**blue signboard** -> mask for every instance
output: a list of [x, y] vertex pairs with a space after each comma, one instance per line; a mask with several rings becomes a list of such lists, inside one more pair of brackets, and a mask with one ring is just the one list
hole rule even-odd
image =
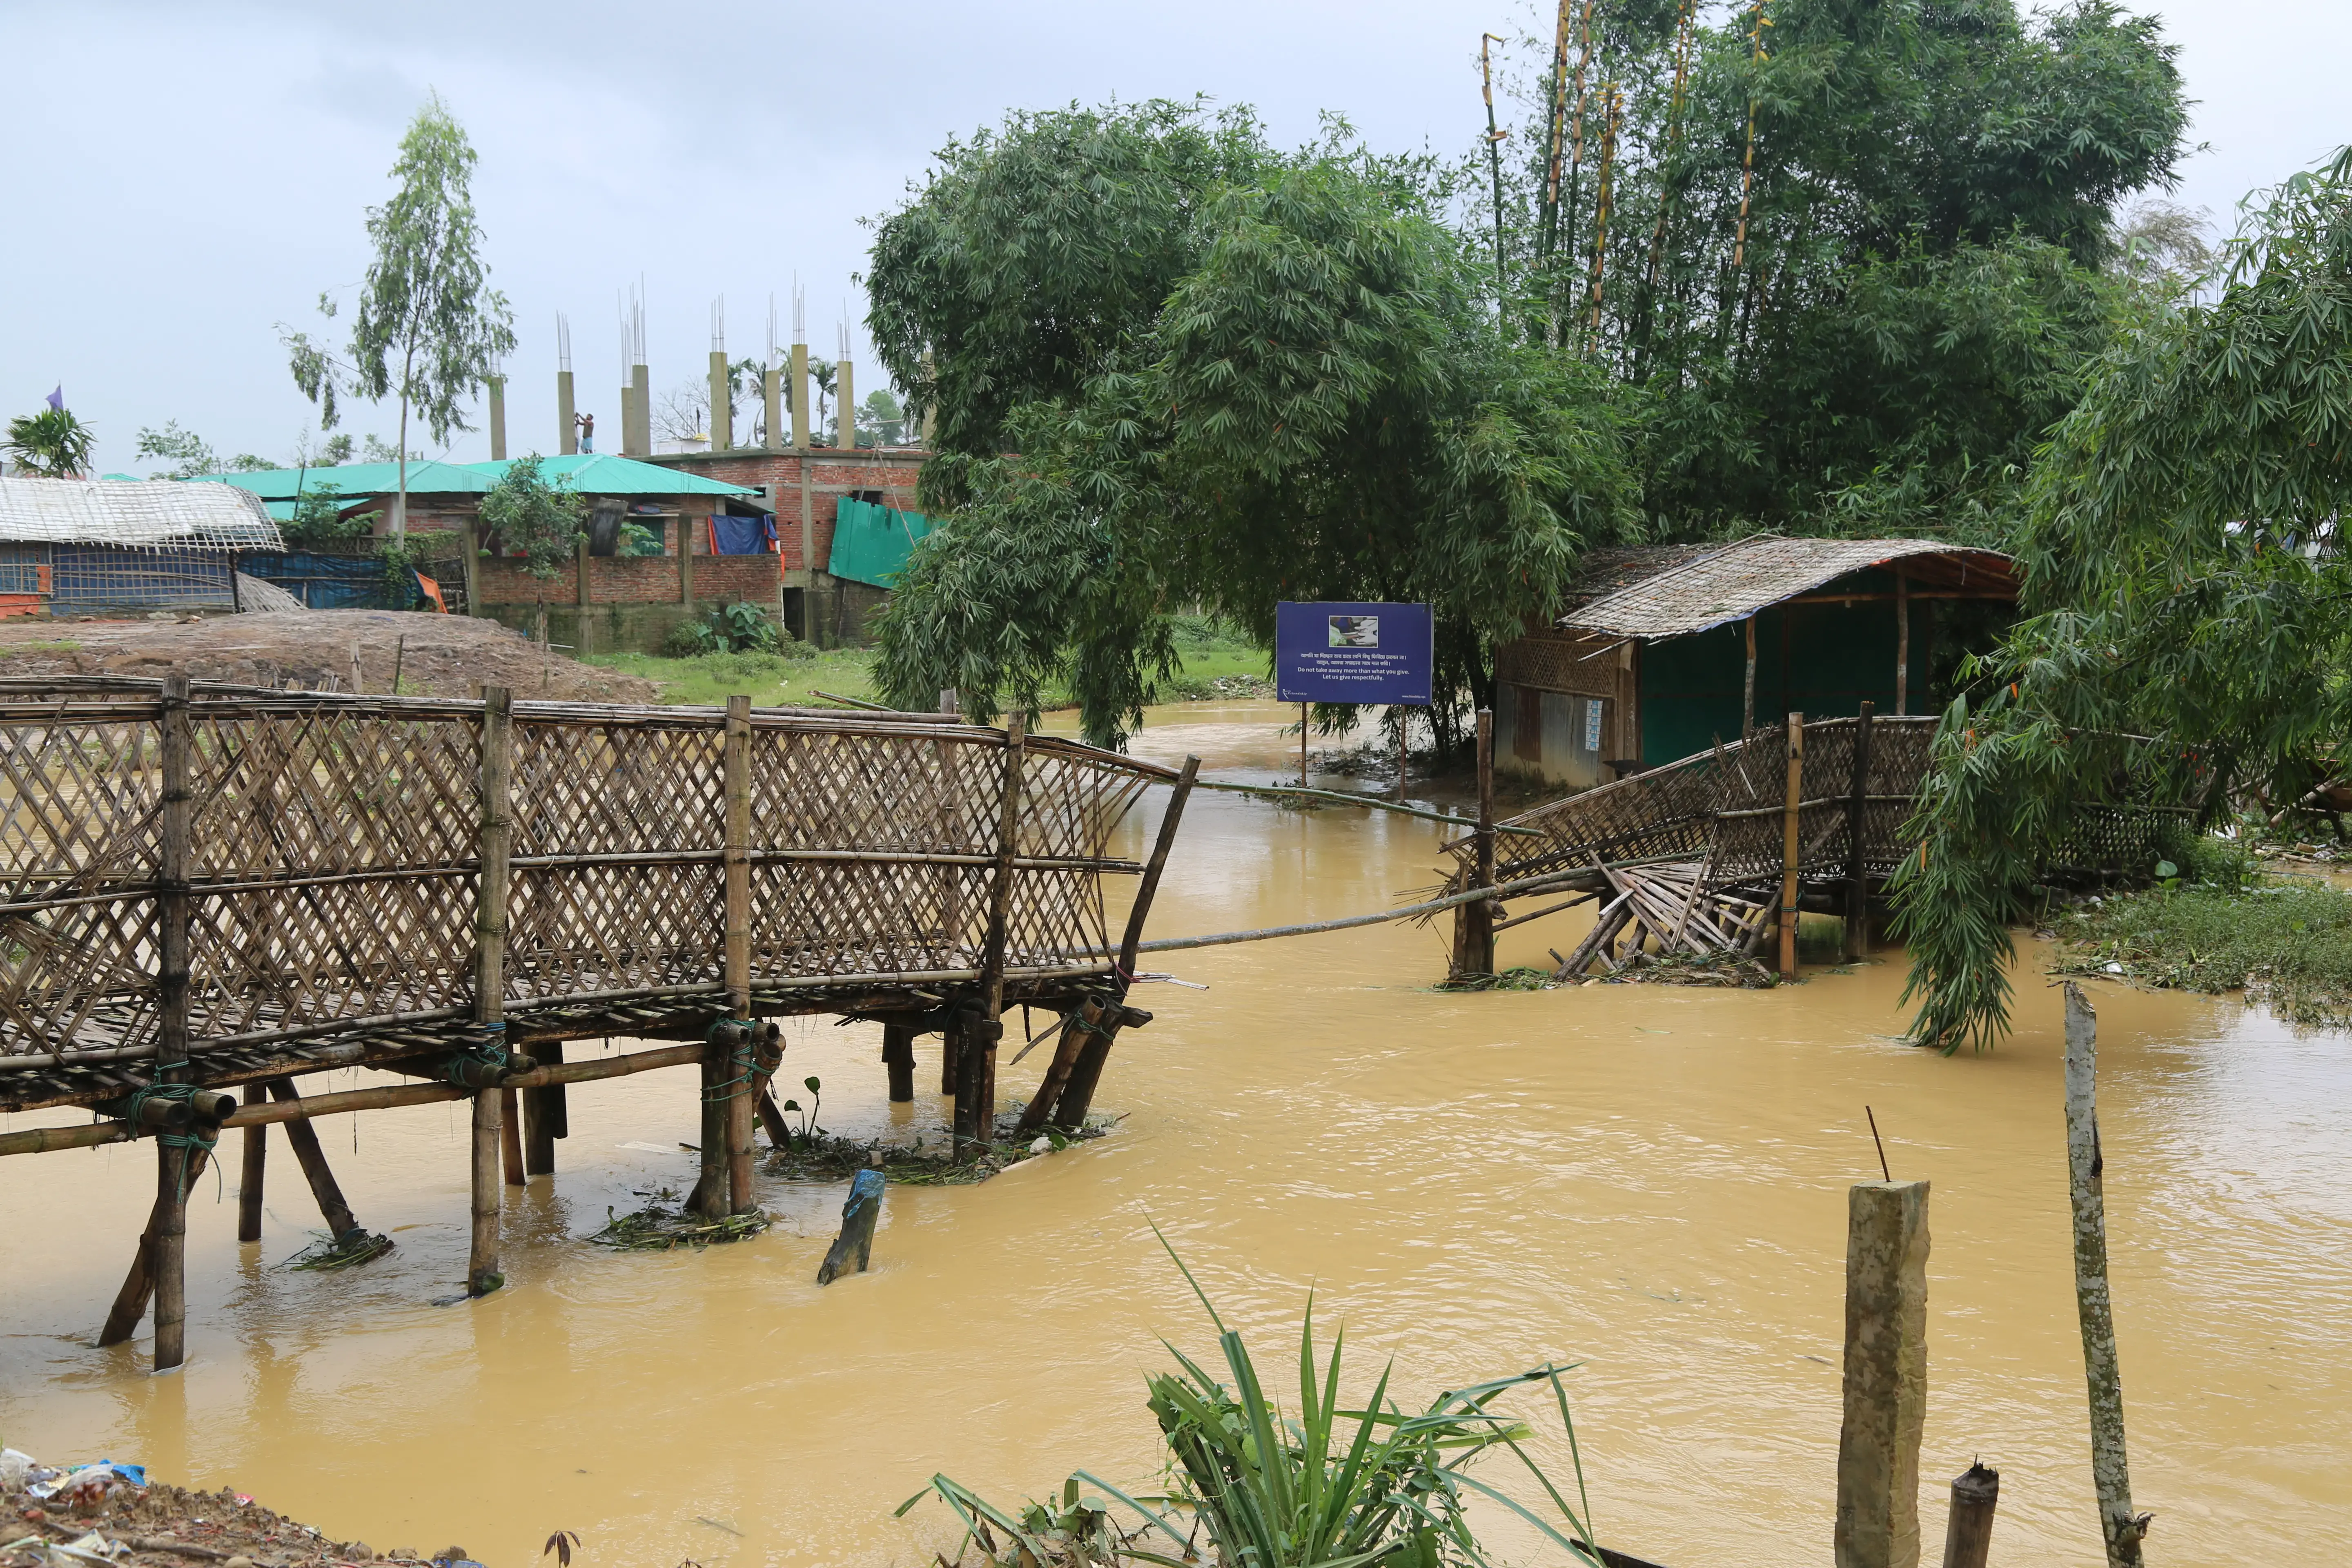
[[1282, 603], [1277, 605], [1276, 667], [1278, 696], [1284, 701], [1427, 704], [1431, 701], [1433, 632], [1429, 606], [1423, 604]]

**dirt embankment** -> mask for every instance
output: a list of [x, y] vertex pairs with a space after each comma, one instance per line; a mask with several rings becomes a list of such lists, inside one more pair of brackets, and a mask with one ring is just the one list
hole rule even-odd
[[[104, 1563], [149, 1568], [329, 1568], [382, 1561], [365, 1542], [337, 1542], [228, 1489], [199, 1493], [160, 1483], [142, 1488], [121, 1487], [79, 1507], [0, 1486], [0, 1568], [97, 1568]], [[55, 1553], [50, 1546], [71, 1548], [93, 1533], [100, 1542]]]
[[368, 610], [304, 610], [167, 621], [10, 621], [0, 624], [0, 678], [101, 674], [159, 677], [177, 666], [194, 679], [272, 687], [352, 691], [356, 655], [360, 688], [376, 694], [392, 692], [396, 662], [402, 695], [471, 697], [478, 683], [508, 686], [517, 698], [635, 703], [656, 700], [654, 682], [541, 652], [529, 638], [491, 620], [439, 615]]

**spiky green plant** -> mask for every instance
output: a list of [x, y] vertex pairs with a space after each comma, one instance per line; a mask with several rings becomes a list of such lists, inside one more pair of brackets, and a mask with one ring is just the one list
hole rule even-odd
[[[962, 1546], [976, 1546], [991, 1563], [1037, 1568], [1142, 1562], [1181, 1568], [1202, 1562], [1196, 1544], [1202, 1533], [1225, 1568], [1436, 1568], [1443, 1563], [1484, 1568], [1490, 1561], [1469, 1525], [1468, 1504], [1482, 1497], [1518, 1517], [1579, 1564], [1598, 1564], [1580, 1462], [1560, 1374], [1574, 1368], [1553, 1363], [1442, 1394], [1419, 1414], [1408, 1414], [1387, 1396], [1394, 1367], [1385, 1368], [1363, 1409], [1344, 1409], [1339, 1394], [1344, 1333], [1334, 1336], [1328, 1363], [1318, 1364], [1309, 1300], [1299, 1339], [1297, 1408], [1287, 1414], [1265, 1389], [1239, 1332], [1227, 1327], [1172, 1247], [1168, 1250], [1217, 1328], [1227, 1382], [1169, 1344], [1178, 1368], [1147, 1379], [1148, 1402], [1169, 1449], [1173, 1486], [1166, 1495], [1133, 1495], [1082, 1469], [1065, 1481], [1058, 1507], [1033, 1501], [1014, 1514], [942, 1474], [897, 1510], [902, 1515], [928, 1495], [940, 1497], [965, 1524]], [[1504, 1393], [1536, 1383], [1550, 1387], [1576, 1468], [1573, 1505], [1523, 1447], [1530, 1427], [1489, 1407]], [[1467, 1470], [1471, 1462], [1496, 1447], [1507, 1448], [1535, 1479], [1565, 1529]], [[1113, 1503], [1139, 1521], [1131, 1531], [1113, 1521]]]
[[70, 478], [89, 468], [95, 438], [93, 430], [65, 408], [45, 408], [35, 414], [11, 418], [1, 447], [23, 474], [33, 477]]

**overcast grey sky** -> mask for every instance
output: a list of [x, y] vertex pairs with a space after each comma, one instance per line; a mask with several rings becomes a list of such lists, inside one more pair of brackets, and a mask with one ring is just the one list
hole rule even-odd
[[[554, 447], [552, 317], [569, 312], [583, 407], [617, 415], [616, 289], [644, 275], [656, 393], [699, 374], [712, 300], [726, 296], [730, 353], [758, 353], [772, 292], [788, 338], [793, 275], [806, 287], [812, 347], [830, 356], [845, 311], [855, 328], [866, 218], [887, 208], [940, 142], [1020, 107], [1194, 93], [1255, 105], [1281, 142], [1305, 140], [1323, 109], [1343, 111], [1380, 147], [1461, 152], [1481, 129], [1475, 56], [1481, 28], [1507, 33], [1533, 19], [1526, 0], [1199, 0], [1176, 7], [1027, 0], [1013, 4], [621, 5], [604, 0], [412, 0], [405, 4], [0, 2], [0, 133], [14, 154], [0, 236], [0, 416], [31, 411], [54, 384], [99, 432], [100, 468], [132, 470], [135, 430], [176, 416], [226, 455], [248, 449], [283, 459], [314, 418], [288, 376], [276, 323], [312, 324], [322, 288], [347, 297], [366, 266], [362, 209], [383, 198], [398, 134], [428, 89], [441, 91], [481, 152], [477, 190], [496, 282], [514, 304], [521, 346], [510, 366], [509, 433], [516, 450]], [[2340, 71], [2352, 54], [2352, 5], [2343, 0], [2139, 0], [2167, 17], [2197, 110], [2179, 200], [2210, 207], [2224, 226], [2243, 193], [2309, 165], [2352, 134]], [[343, 427], [391, 437], [395, 413], [361, 406]], [[457, 437], [453, 458], [488, 456], [478, 434]]]

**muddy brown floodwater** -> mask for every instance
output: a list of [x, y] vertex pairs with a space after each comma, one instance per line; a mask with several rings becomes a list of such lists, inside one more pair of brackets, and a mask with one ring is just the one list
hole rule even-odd
[[[333, 1121], [321, 1131], [362, 1222], [398, 1239], [390, 1258], [342, 1277], [281, 1270], [317, 1219], [278, 1142], [265, 1241], [238, 1247], [233, 1187], [207, 1180], [190, 1207], [190, 1364], [175, 1376], [143, 1375], [148, 1345], [92, 1346], [152, 1194], [152, 1155], [121, 1149], [0, 1160], [0, 1439], [47, 1459], [131, 1458], [192, 1488], [232, 1484], [340, 1537], [431, 1550], [457, 1540], [496, 1568], [522, 1568], [557, 1528], [580, 1531], [588, 1564], [921, 1563], [950, 1537], [937, 1509], [890, 1515], [936, 1469], [1011, 1501], [1079, 1468], [1143, 1481], [1157, 1461], [1139, 1379], [1175, 1343], [1212, 1351], [1211, 1334], [1146, 1227], [1157, 1218], [1265, 1359], [1281, 1363], [1310, 1286], [1323, 1324], [1347, 1324], [1359, 1373], [1392, 1355], [1412, 1395], [1567, 1357], [1601, 1539], [1678, 1568], [1826, 1563], [1838, 1427], [1844, 1187], [1876, 1172], [1863, 1106], [1874, 1106], [1895, 1175], [1933, 1181], [1926, 1533], [1940, 1542], [1945, 1484], [1979, 1455], [2004, 1473], [1995, 1557], [2009, 1563], [2097, 1561], [2080, 1353], [2071, 1291], [2057, 1007], [2031, 951], [2019, 973], [2021, 1028], [1990, 1056], [1948, 1060], [1900, 1045], [1900, 960], [1762, 994], [1607, 984], [1544, 994], [1439, 994], [1440, 934], [1390, 927], [1161, 959], [1207, 992], [1147, 987], [1158, 1021], [1121, 1038], [1098, 1103], [1129, 1113], [1114, 1135], [971, 1188], [893, 1190], [867, 1276], [814, 1286], [842, 1189], [762, 1183], [783, 1224], [751, 1243], [696, 1255], [611, 1254], [579, 1240], [647, 1188], [689, 1183], [697, 1091], [676, 1072], [575, 1087], [561, 1173], [509, 1199], [508, 1288], [478, 1304], [433, 1307], [464, 1273], [467, 1122], [441, 1105]], [[2338, 1563], [2352, 1558], [2352, 1201], [2344, 1175], [2352, 1047], [2223, 1001], [2099, 988], [2105, 1179], [2134, 1486], [2158, 1563]], [[1363, 912], [1436, 879], [1437, 825], [1349, 809], [1298, 813], [1214, 794], [1195, 798], [1153, 922], [1163, 936]], [[908, 1136], [940, 1125], [940, 1101], [887, 1106], [876, 1028], [793, 1029], [784, 1078], [821, 1077], [828, 1128]], [[1165, 760], [1199, 750], [1215, 775], [1262, 781], [1285, 772], [1284, 709], [1262, 704], [1156, 712], [1137, 750]], [[1580, 911], [1506, 933], [1504, 962], [1531, 962], [1576, 935]], [[1520, 1562], [1539, 1553], [1500, 1521], [1494, 1535]], [[1031, 1085], [1036, 1057], [1003, 1076], [1011, 1096]], [[1140, 846], [1165, 794], [1123, 830]], [[923, 1042], [918, 1086], [935, 1085], [935, 1041]]]

